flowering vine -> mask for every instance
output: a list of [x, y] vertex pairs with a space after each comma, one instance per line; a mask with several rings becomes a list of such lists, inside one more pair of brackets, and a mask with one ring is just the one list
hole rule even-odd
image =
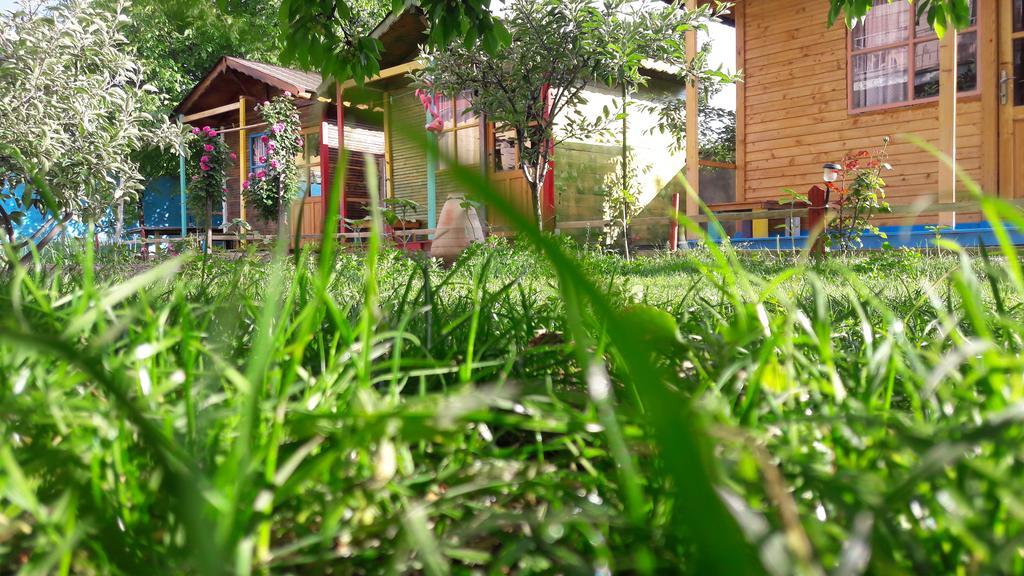
[[289, 93], [284, 96], [277, 97], [256, 106], [256, 110], [270, 127], [269, 131], [261, 137], [265, 150], [265, 154], [253, 159], [253, 164], [258, 167], [248, 174], [247, 179], [243, 184], [247, 201], [263, 218], [283, 220], [291, 200], [297, 194], [298, 180], [295, 159], [302, 151], [303, 142], [298, 111], [291, 99]]
[[188, 203], [194, 214], [208, 216], [211, 207], [222, 203], [228, 190], [226, 183], [227, 169], [232, 161], [237, 158], [218, 131], [208, 126], [201, 128], [193, 128], [188, 142], [189, 156], [194, 161], [190, 166], [191, 179], [188, 191]]

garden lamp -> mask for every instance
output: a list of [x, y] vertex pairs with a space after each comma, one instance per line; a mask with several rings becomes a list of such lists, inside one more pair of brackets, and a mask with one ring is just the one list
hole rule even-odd
[[[823, 179], [826, 184], [830, 184], [836, 182], [839, 178], [840, 171], [842, 170], [842, 165], [835, 163], [827, 163], [823, 165]], [[825, 193], [825, 206], [827, 207], [829, 204], [831, 190], [831, 186], [826, 186]]]
[[839, 173], [842, 169], [841, 164], [831, 163], [827, 163], [823, 165], [823, 180], [827, 183], [833, 183], [839, 179]]

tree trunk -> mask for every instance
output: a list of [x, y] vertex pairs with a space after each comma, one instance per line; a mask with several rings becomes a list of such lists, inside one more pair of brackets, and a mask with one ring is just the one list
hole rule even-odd
[[122, 239], [124, 216], [124, 201], [122, 199], [118, 201], [117, 208], [117, 215], [115, 223], [114, 238], [114, 243], [120, 243]]
[[209, 255], [212, 251], [212, 200], [207, 197], [206, 204], [206, 230], [205, 253]]

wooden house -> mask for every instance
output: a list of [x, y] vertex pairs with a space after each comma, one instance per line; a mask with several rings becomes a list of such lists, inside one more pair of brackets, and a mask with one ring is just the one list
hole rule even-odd
[[[989, 194], [1011, 199], [1024, 195], [1024, 127], [1018, 127], [1018, 118], [1024, 118], [1024, 0], [972, 0], [972, 26], [939, 40], [925, 19], [917, 20], [912, 3], [875, 0], [866, 20], [849, 30], [840, 23], [827, 27], [829, 1], [737, 0], [730, 15], [735, 25], [737, 66], [745, 77], [737, 93], [737, 170], [735, 198], [717, 209], [741, 209], [779, 198], [783, 187], [803, 191], [822, 181], [822, 164], [840, 161], [847, 152], [880, 147], [887, 136], [890, 170], [884, 174], [889, 202], [895, 206], [966, 201], [964, 185], [956, 181], [952, 169], [902, 135], [916, 135], [948, 156]], [[948, 213], [882, 218], [880, 224], [964, 224], [980, 220], [977, 213]]]

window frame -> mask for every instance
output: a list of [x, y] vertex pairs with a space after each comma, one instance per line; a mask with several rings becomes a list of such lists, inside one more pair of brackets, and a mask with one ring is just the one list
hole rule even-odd
[[[477, 139], [478, 147], [480, 143], [479, 131], [482, 124], [482, 118], [480, 114], [476, 114], [470, 122], [459, 123], [458, 100], [460, 93], [453, 96], [440, 95], [451, 102], [452, 118], [450, 127], [446, 121], [443, 128], [437, 135], [439, 152], [443, 152], [441, 145], [441, 139], [446, 134], [452, 134], [451, 150], [454, 163], [461, 166], [474, 166], [474, 164], [462, 163], [459, 158], [458, 133], [475, 128], [478, 134]], [[451, 169], [451, 165], [447, 164], [440, 153], [437, 158], [438, 168], [438, 173], [442, 173]], [[479, 149], [476, 166], [481, 161]], [[440, 114], [440, 104], [437, 110]]]
[[[938, 102], [940, 96], [931, 96], [924, 98], [914, 98], [914, 81], [917, 69], [916, 49], [919, 44], [939, 40], [934, 31], [924, 36], [917, 36], [918, 20], [914, 17], [916, 8], [913, 4], [902, 2], [892, 2], [911, 12], [910, 23], [910, 33], [907, 39], [870, 48], [855, 50], [853, 45], [854, 39], [854, 29], [847, 29], [846, 85], [848, 114], [852, 115], [933, 104]], [[907, 49], [907, 99], [898, 102], [862, 107], [854, 107], [854, 91], [853, 87], [854, 73], [853, 61], [855, 56], [891, 50], [897, 48]], [[973, 33], [975, 37], [976, 51], [976, 87], [969, 91], [958, 91], [957, 100], [980, 97], [983, 74], [984, 59], [982, 54], [983, 48], [980, 25], [984, 8], [982, 1], [977, 1], [973, 26], [957, 32], [957, 42], [962, 35]]]

